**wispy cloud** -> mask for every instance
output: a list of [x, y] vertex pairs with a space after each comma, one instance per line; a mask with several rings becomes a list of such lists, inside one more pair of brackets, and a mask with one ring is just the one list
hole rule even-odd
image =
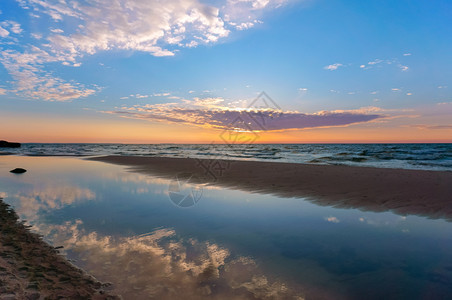
[[22, 53], [14, 50], [6, 50], [0, 53], [0, 61], [14, 80], [14, 87], [10, 92], [23, 95], [30, 98], [41, 99], [48, 101], [67, 101], [91, 95], [95, 93], [98, 88], [96, 87], [88, 88], [81, 84], [74, 82], [68, 82], [44, 70], [41, 65], [45, 62], [54, 61], [57, 59], [48, 54], [48, 53], [37, 48], [33, 47], [31, 51]]
[[151, 96], [158, 97], [163, 97], [170, 96], [170, 93], [166, 92], [164, 93], [155, 93]]
[[[368, 62], [368, 65], [376, 65], [384, 62], [384, 61], [380, 59], [376, 59], [373, 61]], [[388, 61], [385, 62], [388, 63]]]
[[324, 67], [324, 69], [332, 71], [335, 70], [339, 69], [338, 68], [343, 66], [343, 64], [339, 63], [334, 63], [336, 64], [332, 64]]
[[[146, 98], [150, 97], [150, 95], [134, 94], [130, 95], [130, 97], [133, 97], [139, 99]], [[123, 97], [121, 99], [126, 99], [129, 97]]]
[[412, 127], [419, 129], [427, 130], [431, 129], [436, 130], [452, 130], [452, 125], [447, 124], [443, 125], [433, 125], [419, 124], [416, 124], [409, 126]]
[[[394, 65], [398, 67], [401, 71], [405, 72], [409, 70], [408, 66], [402, 64], [398, 59], [394, 58], [395, 59], [376, 59], [372, 61], [367, 62], [367, 64], [362, 64], [361, 63], [360, 68], [365, 70], [374, 68], [375, 67], [380, 67], [380, 68], [385, 65]], [[404, 56], [409, 56], [405, 54], [404, 54]]]

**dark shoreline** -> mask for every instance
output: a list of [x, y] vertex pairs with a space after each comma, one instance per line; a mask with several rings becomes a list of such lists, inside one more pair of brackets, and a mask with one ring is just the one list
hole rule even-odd
[[82, 270], [69, 263], [57, 250], [43, 241], [41, 236], [30, 231], [29, 227], [20, 222], [18, 217], [14, 210], [0, 198], [0, 295], [14, 299], [62, 299], [120, 299], [103, 290], [106, 286]]
[[[181, 173], [193, 174], [194, 182], [221, 186], [258, 193], [271, 194], [282, 197], [303, 197], [316, 204], [324, 206], [332, 206], [340, 208], [353, 208], [375, 212], [390, 211], [402, 215], [417, 215], [437, 219], [452, 221], [452, 172], [440, 171], [415, 170], [329, 165], [317, 165], [271, 162], [222, 160], [132, 156], [103, 156], [85, 159], [128, 166], [133, 171], [166, 178], [173, 178]], [[213, 166], [219, 164], [225, 167], [221, 175], [209, 173], [205, 166]]]

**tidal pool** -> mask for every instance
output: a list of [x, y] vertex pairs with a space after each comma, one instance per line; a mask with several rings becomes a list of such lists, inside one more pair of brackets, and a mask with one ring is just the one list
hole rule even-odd
[[[192, 207], [177, 206], [170, 192], [174, 193], [174, 181], [132, 172], [124, 167], [70, 157], [46, 157], [0, 156], [0, 197], [13, 206], [17, 213], [53, 246], [64, 246], [64, 254], [75, 264], [104, 282], [111, 282], [113, 291], [128, 299], [200, 299], [392, 299], [445, 299], [452, 294], [452, 223], [442, 220], [433, 220], [412, 215], [402, 216], [387, 212], [377, 213], [315, 205], [307, 200], [298, 198], [281, 198], [270, 195], [255, 194], [212, 186], [186, 186], [179, 191], [182, 196], [192, 193], [196, 201]], [[18, 175], [8, 172], [18, 166], [27, 169], [26, 173]]]

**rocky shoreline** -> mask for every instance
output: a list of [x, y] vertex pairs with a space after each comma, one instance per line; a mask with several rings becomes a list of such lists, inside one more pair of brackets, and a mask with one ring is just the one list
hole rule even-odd
[[42, 236], [31, 232], [29, 227], [20, 221], [13, 209], [0, 198], [0, 300], [13, 299], [121, 299], [108, 291], [108, 284], [103, 284], [88, 274], [74, 266], [63, 257], [56, 248], [52, 247], [42, 240]]

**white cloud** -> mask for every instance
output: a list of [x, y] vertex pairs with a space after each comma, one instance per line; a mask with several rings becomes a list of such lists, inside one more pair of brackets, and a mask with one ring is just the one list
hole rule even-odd
[[364, 65], [360, 65], [360, 68], [364, 68], [367, 67], [363, 64]]
[[[162, 1], [158, 0], [144, 1], [138, 0], [120, 1], [93, 0], [89, 2], [73, 1], [69, 3], [62, 1], [50, 1], [26, 0], [25, 2], [46, 13], [56, 20], [62, 20], [66, 17], [76, 18], [81, 26], [76, 33], [69, 35], [64, 35], [52, 30], [56, 34], [49, 37], [50, 45], [53, 51], [74, 57], [81, 56], [107, 50], [116, 49], [134, 50], [148, 52], [155, 56], [170, 56], [175, 54], [174, 50], [164, 49], [165, 46], [176, 45], [180, 47], [186, 47], [217, 42], [221, 38], [227, 37], [230, 32], [220, 14], [220, 8], [202, 3], [197, 0], [180, 0]], [[253, 27], [249, 24], [243, 24], [242, 29]]]
[[234, 27], [238, 30], [244, 30], [252, 28], [255, 24], [256, 23], [250, 22], [244, 22], [242, 23], [237, 25]]
[[22, 31], [22, 30], [19, 23], [12, 21], [10, 21], [11, 27], [11, 31], [16, 34], [20, 34]]
[[8, 36], [11, 32], [17, 34], [23, 33], [21, 32], [23, 31], [22, 28], [20, 26], [20, 24], [14, 21], [10, 21], [8, 20], [0, 23], [0, 37], [4, 37]]
[[43, 37], [42, 34], [36, 33], [32, 33], [30, 34], [32, 38], [40, 40], [38, 39], [41, 39]]
[[403, 56], [411, 56], [413, 54], [409, 53], [404, 53]]
[[170, 93], [155, 93], [151, 96], [158, 97], [165, 97], [170, 96]]
[[396, 88], [392, 88], [391, 90], [395, 92], [399, 91], [402, 89]]
[[261, 9], [266, 7], [271, 1], [269, 0], [229, 0], [228, 2], [234, 5], [241, 4], [248, 4], [254, 9]]
[[48, 101], [66, 101], [88, 96], [95, 93], [95, 89], [86, 88], [82, 85], [74, 82], [67, 82], [60, 78], [56, 77], [42, 69], [42, 63], [52, 61], [57, 61], [46, 52], [34, 47], [31, 52], [22, 53], [12, 50], [6, 50], [0, 53], [0, 61], [15, 81], [15, 93], [23, 95], [30, 98], [41, 99]]
[[60, 29], [50, 29], [51, 32], [56, 33], [63, 33], [64, 31]]
[[[259, 16], [265, 11], [279, 8], [291, 0], [227, 0], [223, 8], [224, 16], [224, 20], [232, 23], [249, 22], [258, 23], [262, 23], [262, 21], [258, 20]], [[233, 22], [238, 21], [240, 22]]]
[[7, 91], [6, 89], [0, 88], [0, 95], [5, 95]]
[[309, 90], [306, 88], [299, 88], [299, 91], [302, 92], [306, 92]]
[[[74, 10], [63, 0], [52, 0], [48, 1], [36, 0], [18, 0], [20, 6], [26, 9], [28, 9], [33, 6], [35, 11], [42, 11], [46, 13], [54, 19], [54, 20], [59, 21], [63, 19], [63, 16], [80, 17], [80, 15]], [[81, 5], [77, 2], [72, 2], [70, 5], [75, 6]]]
[[8, 31], [2, 27], [0, 25], [0, 37], [1, 37], [3, 38], [8, 36], [9, 35], [9, 31]]
[[[134, 97], [138, 99], [147, 98], [150, 96], [148, 95], [134, 94], [136, 95], [130, 95], [130, 97]], [[120, 99], [126, 98], [128, 97], [123, 97]]]
[[343, 66], [343, 64], [337, 63], [333, 64], [323, 67], [325, 68], [323, 69], [334, 71], [332, 70], [337, 70], [338, 68]]
[[408, 66], [400, 65], [399, 64], [399, 68], [403, 71], [408, 71], [409, 69], [409, 67]]
[[368, 65], [376, 65], [381, 63], [385, 61], [382, 60], [380, 59], [376, 59], [373, 61], [368, 62]]
[[[16, 91], [34, 98], [65, 100], [74, 99], [92, 94], [96, 90], [85, 88], [81, 85], [58, 78], [45, 71], [46, 64], [57, 62], [74, 67], [81, 66], [80, 59], [87, 55], [91, 55], [102, 51], [119, 50], [128, 50], [146, 52], [155, 56], [173, 56], [181, 48], [215, 43], [224, 38], [228, 37], [231, 31], [248, 29], [261, 22], [256, 18], [265, 11], [276, 8], [288, 1], [284, 0], [225, 0], [211, 4], [197, 0], [118, 0], [114, 1], [102, 0], [74, 0], [70, 1], [60, 0], [16, 0], [23, 9], [32, 10], [35, 16], [48, 15], [57, 23], [65, 23], [65, 31], [58, 29], [50, 29], [42, 34], [34, 33], [30, 35], [39, 41], [44, 35], [47, 40], [40, 45], [29, 45], [17, 43], [22, 49], [4, 50], [0, 55], [1, 62], [16, 82]], [[6, 37], [12, 33], [20, 34], [22, 30], [19, 23], [12, 21], [0, 22], [0, 37]], [[14, 66], [15, 59], [19, 65]]]
[[8, 28], [10, 32], [12, 32], [16, 34], [20, 34], [23, 30], [21, 28], [20, 24], [14, 21], [8, 20], [0, 23], [0, 25], [4, 27], [4, 28]]

